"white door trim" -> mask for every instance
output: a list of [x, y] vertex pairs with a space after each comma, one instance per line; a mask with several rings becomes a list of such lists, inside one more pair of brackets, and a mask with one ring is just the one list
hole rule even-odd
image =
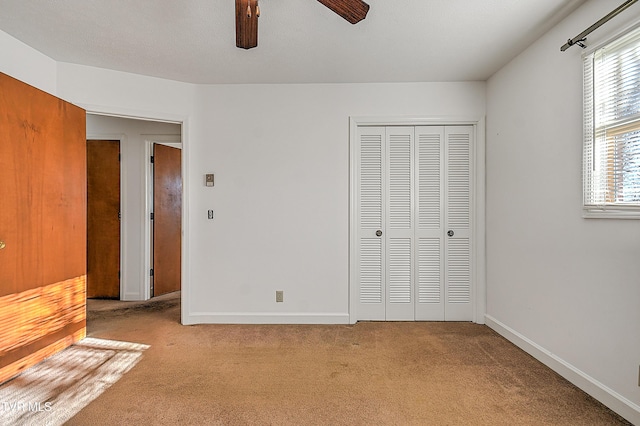
[[485, 172], [485, 117], [451, 116], [442, 117], [410, 116], [401, 117], [387, 116], [351, 116], [350, 121], [350, 166], [349, 263], [349, 320], [351, 324], [355, 324], [357, 320], [357, 271], [356, 258], [357, 224], [355, 215], [356, 209], [356, 192], [357, 178], [355, 174], [356, 168], [356, 155], [355, 151], [358, 126], [410, 126], [433, 125], [472, 125], [475, 132], [474, 138], [475, 144], [473, 151], [474, 189], [473, 204], [473, 226], [474, 232], [472, 261], [473, 279], [472, 293], [473, 303], [473, 317], [475, 323], [484, 324], [486, 309], [486, 297], [485, 200], [486, 187]]

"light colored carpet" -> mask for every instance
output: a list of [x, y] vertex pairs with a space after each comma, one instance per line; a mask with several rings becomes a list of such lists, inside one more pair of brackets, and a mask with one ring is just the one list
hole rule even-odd
[[[467, 323], [384, 323], [364, 322], [353, 325], [207, 325], [183, 326], [179, 324], [179, 299], [175, 298], [146, 304], [120, 305], [114, 310], [93, 310], [88, 313], [88, 335], [94, 338], [133, 342], [150, 346], [132, 369], [66, 423], [72, 425], [440, 425], [629, 425], [624, 420], [485, 326]], [[80, 385], [77, 395], [85, 391]]]

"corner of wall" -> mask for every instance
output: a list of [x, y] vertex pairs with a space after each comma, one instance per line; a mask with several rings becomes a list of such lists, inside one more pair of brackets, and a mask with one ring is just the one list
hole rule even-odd
[[53, 95], [57, 95], [57, 65], [56, 61], [6, 33], [0, 30], [0, 51], [3, 53], [0, 56], [0, 72], [4, 73], [23, 82]]

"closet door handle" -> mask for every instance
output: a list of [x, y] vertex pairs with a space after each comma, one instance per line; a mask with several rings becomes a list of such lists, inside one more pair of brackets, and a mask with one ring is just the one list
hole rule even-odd
[[382, 237], [382, 232], [381, 230], [377, 230], [376, 232], [376, 236], [380, 237], [381, 235]]
[[447, 233], [447, 234], [449, 237], [453, 237], [454, 236], [454, 232], [453, 230], [449, 230]]

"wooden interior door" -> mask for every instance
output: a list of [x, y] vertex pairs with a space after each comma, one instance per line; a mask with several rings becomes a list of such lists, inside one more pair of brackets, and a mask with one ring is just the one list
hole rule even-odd
[[182, 221], [181, 217], [182, 207], [181, 149], [159, 144], [154, 144], [153, 181], [154, 216], [153, 225], [153, 297], [180, 290], [181, 286], [181, 239]]
[[89, 140], [87, 144], [87, 298], [101, 298], [120, 299], [120, 293], [120, 141], [106, 140]]

